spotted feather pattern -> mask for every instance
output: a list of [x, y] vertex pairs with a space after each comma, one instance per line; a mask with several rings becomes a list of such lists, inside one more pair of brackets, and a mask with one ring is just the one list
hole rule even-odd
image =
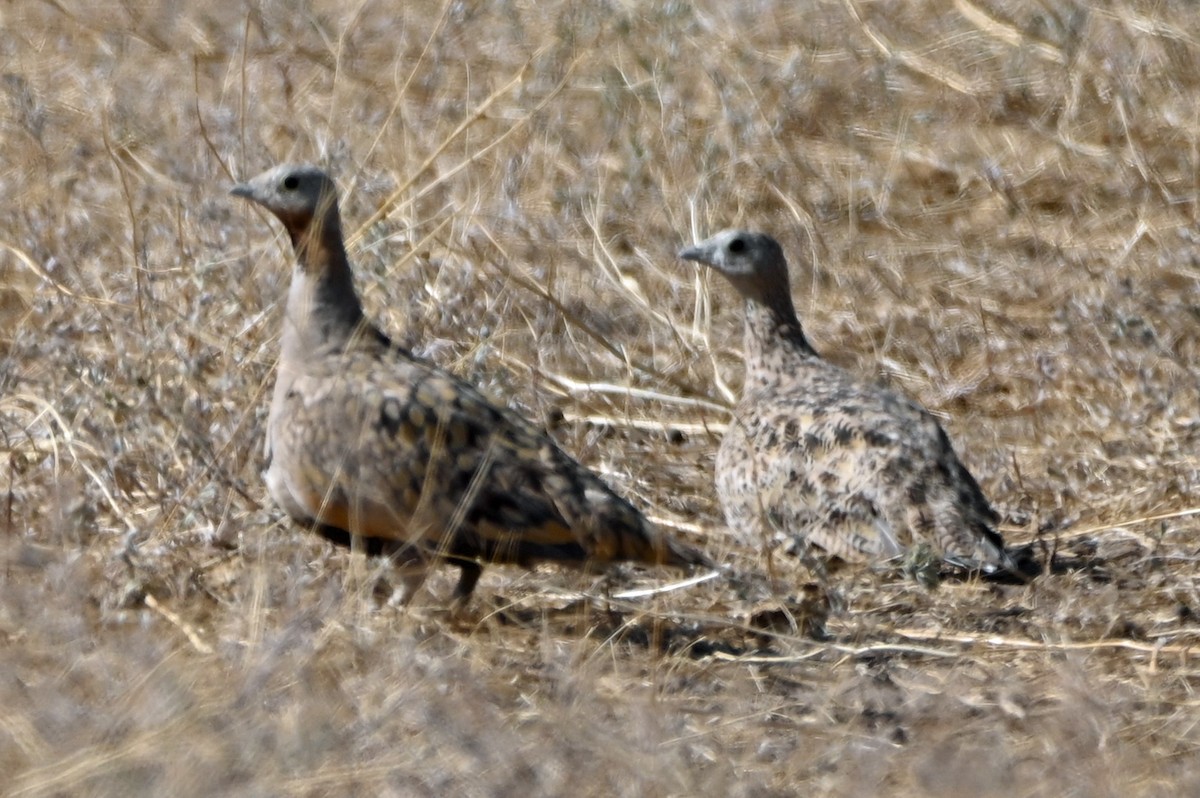
[[704, 263], [722, 273], [745, 298], [745, 385], [733, 418], [716, 457], [716, 487], [730, 529], [742, 540], [759, 546], [784, 537], [795, 537], [847, 561], [881, 561], [900, 557], [923, 543], [951, 563], [989, 571], [1014, 568], [996, 528], [997, 517], [974, 478], [961, 463], [944, 431], [931, 414], [907, 397], [857, 376], [821, 358], [806, 340], [790, 297], [786, 260], [778, 243], [769, 236], [743, 231], [726, 231], [680, 253], [683, 258]]
[[268, 208], [284, 223], [298, 255], [286, 307], [277, 380], [268, 420], [266, 482], [271, 496], [290, 516], [337, 543], [348, 544], [358, 539], [369, 553], [393, 555], [405, 563], [409, 598], [430, 564], [446, 558], [463, 569], [455, 596], [463, 600], [471, 593], [484, 563], [532, 564], [543, 560], [577, 564], [627, 561], [678, 566], [708, 564], [704, 555], [666, 536], [595, 475], [563, 452], [551, 439], [512, 410], [492, 404], [472, 386], [395, 345], [364, 318], [345, 253], [333, 182], [317, 167], [282, 165], [234, 188], [233, 192]]

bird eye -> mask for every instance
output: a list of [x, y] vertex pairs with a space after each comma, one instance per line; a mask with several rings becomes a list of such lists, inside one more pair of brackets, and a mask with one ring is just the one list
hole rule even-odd
[[299, 184], [299, 179], [294, 175], [289, 175], [284, 179], [283, 184], [284, 188], [290, 190], [295, 190]]
[[728, 248], [731, 253], [739, 253], [744, 252], [746, 248], [746, 244], [745, 240], [739, 237], [740, 238], [735, 238], [729, 243]]

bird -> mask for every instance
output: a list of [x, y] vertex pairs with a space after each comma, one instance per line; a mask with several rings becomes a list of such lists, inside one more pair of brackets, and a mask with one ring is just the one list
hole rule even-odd
[[985, 574], [1018, 570], [997, 529], [998, 517], [974, 477], [961, 462], [943, 428], [929, 412], [908, 397], [824, 360], [806, 338], [791, 298], [787, 263], [780, 243], [765, 233], [728, 229], [678, 253], [680, 258], [709, 266], [730, 282], [744, 300], [744, 385], [731, 422], [716, 453], [715, 486], [727, 524], [737, 538], [749, 544], [791, 539], [801, 542], [804, 552], [815, 546], [830, 557], [850, 562], [878, 563], [927, 554], [950, 565]]
[[396, 600], [407, 604], [436, 564], [449, 561], [461, 570], [452, 600], [464, 603], [472, 593], [486, 563], [532, 565], [545, 560], [579, 566], [625, 561], [676, 567], [712, 566], [705, 554], [667, 535], [593, 473], [565, 453], [546, 433], [509, 408], [494, 404], [472, 385], [397, 344], [365, 317], [344, 246], [335, 183], [320, 167], [304, 164], [282, 164], [233, 187], [230, 194], [255, 202], [277, 217], [290, 237], [296, 258], [285, 308], [276, 378], [267, 421], [265, 482], [270, 496], [291, 518], [338, 545], [356, 545], [369, 555], [391, 556], [402, 581]]

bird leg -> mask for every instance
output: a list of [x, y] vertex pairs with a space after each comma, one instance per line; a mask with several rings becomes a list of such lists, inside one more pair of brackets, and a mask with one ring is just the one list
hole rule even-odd
[[469, 599], [483, 571], [483, 566], [472, 560], [457, 560], [453, 563], [460, 568], [460, 577], [453, 593], [453, 599], [455, 603], [465, 604]]

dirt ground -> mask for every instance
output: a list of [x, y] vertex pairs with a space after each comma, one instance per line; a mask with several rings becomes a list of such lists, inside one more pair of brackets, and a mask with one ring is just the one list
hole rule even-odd
[[[1187, 2], [1038, 3], [1012, 0], [753, 2], [215, 2], [198, 11], [161, 3], [32, 0], [0, 6], [0, 795], [621, 795], [1172, 796], [1200, 793], [1200, 620], [1199, 381], [1200, 9]], [[326, 544], [280, 516], [261, 484], [263, 426], [292, 251], [276, 220], [227, 194], [232, 183], [284, 160], [321, 162], [335, 175], [364, 305], [395, 338], [529, 416], [658, 521], [763, 589], [752, 595], [728, 579], [657, 593], [680, 574], [627, 567], [605, 574], [489, 568], [467, 613], [446, 611], [454, 569], [441, 569], [413, 607], [393, 608], [377, 588], [387, 568]], [[740, 381], [741, 308], [729, 287], [674, 257], [680, 246], [730, 225], [770, 231], [792, 260], [793, 294], [811, 340], [831, 360], [911, 394], [938, 415], [1000, 513], [1009, 542], [1032, 547], [1047, 569], [1028, 585], [949, 577], [929, 588], [896, 569], [810, 571], [789, 553], [748, 548], [727, 536], [711, 484], [713, 457]]]

